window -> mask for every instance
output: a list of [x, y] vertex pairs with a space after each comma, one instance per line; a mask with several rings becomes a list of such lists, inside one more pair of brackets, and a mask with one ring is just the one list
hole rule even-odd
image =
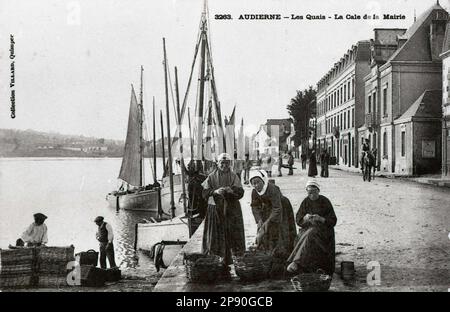
[[371, 106], [372, 108], [371, 101], [371, 96], [369, 96], [368, 99], [368, 113], [371, 113]]
[[355, 97], [355, 81], [353, 77], [352, 80], [352, 97]]
[[343, 94], [344, 102], [345, 102], [347, 98], [347, 87], [344, 83], [344, 96]]
[[340, 115], [339, 126], [340, 124], [340, 129], [344, 128], [343, 127], [343, 123], [342, 112]]
[[387, 84], [386, 86], [383, 90], [383, 116], [387, 116]]
[[348, 110], [347, 113], [347, 128], [350, 128], [350, 110]]
[[350, 82], [349, 80], [347, 84], [348, 96], [348, 100], [352, 99], [351, 98], [350, 93]]
[[338, 88], [337, 93], [337, 105], [340, 105], [340, 101], [339, 103], [340, 97], [340, 91]]
[[355, 119], [354, 108], [352, 108], [352, 127], [355, 127]]
[[373, 96], [372, 94], [373, 100], [373, 112], [375, 113], [377, 111], [376, 106], [377, 105], [376, 102], [376, 92], [373, 92]]
[[343, 101], [343, 88], [341, 85], [340, 92], [340, 102], [342, 105]]
[[344, 119], [343, 117], [343, 128], [345, 129], [347, 124], [346, 121], [346, 114], [344, 111], [343, 115]]
[[406, 152], [405, 149], [405, 133], [407, 132], [403, 131], [401, 133], [401, 156], [404, 157]]
[[385, 131], [383, 134], [383, 155], [386, 159], [388, 154], [387, 148], [388, 144], [387, 139], [387, 134]]

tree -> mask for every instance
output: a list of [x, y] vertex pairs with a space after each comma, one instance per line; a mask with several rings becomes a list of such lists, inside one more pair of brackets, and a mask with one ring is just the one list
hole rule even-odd
[[295, 135], [294, 136], [294, 142], [296, 146], [302, 145], [304, 150], [306, 148], [309, 137], [309, 119], [313, 116], [315, 116], [315, 105], [316, 89], [315, 91], [311, 85], [309, 88], [302, 91], [297, 90], [297, 93], [295, 97], [291, 99], [291, 103], [287, 105], [287, 109], [294, 122]]

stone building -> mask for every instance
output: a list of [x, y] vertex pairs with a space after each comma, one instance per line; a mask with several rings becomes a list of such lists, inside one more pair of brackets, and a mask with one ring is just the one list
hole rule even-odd
[[[441, 107], [441, 102], [436, 96], [436, 90], [442, 90], [442, 61], [439, 56], [441, 52], [444, 39], [448, 13], [437, 3], [421, 15], [408, 30], [396, 29], [375, 29], [375, 37], [371, 42], [371, 71], [364, 79], [365, 83], [365, 124], [359, 128], [359, 142], [368, 137], [372, 148], [376, 147], [378, 164], [382, 172], [398, 174], [420, 174], [434, 172], [440, 165], [440, 128], [436, 130], [440, 113], [435, 106]], [[434, 141], [434, 155], [431, 151], [433, 143]]]
[[448, 178], [450, 175], [450, 91], [450, 27], [450, 23], [447, 23], [446, 32], [441, 56], [442, 60], [442, 80], [443, 84], [442, 89], [442, 111], [443, 115], [442, 124], [442, 174], [443, 178]]
[[339, 60], [317, 84], [316, 105], [316, 143], [317, 155], [320, 155], [323, 149], [328, 149], [333, 163], [336, 161], [339, 166], [350, 167], [358, 167], [358, 154], [359, 144], [357, 140], [357, 129], [364, 124], [364, 78], [370, 71], [370, 41], [359, 41], [349, 49], [345, 55]]

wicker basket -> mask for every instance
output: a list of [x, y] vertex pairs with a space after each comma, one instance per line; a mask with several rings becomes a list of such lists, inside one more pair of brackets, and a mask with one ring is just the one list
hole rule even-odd
[[209, 283], [213, 282], [219, 279], [225, 275], [226, 269], [223, 263], [222, 258], [218, 256], [214, 256], [206, 255], [199, 253], [194, 253], [192, 254], [184, 254], [184, 262], [186, 270], [186, 276], [190, 282]]
[[241, 256], [233, 255], [233, 260], [235, 268], [236, 273], [240, 278], [241, 280], [250, 281], [255, 281], [264, 279], [268, 278], [269, 272], [271, 268], [272, 261], [272, 257], [268, 253], [261, 251], [247, 251]]
[[36, 248], [36, 259], [37, 263], [41, 263], [46, 262], [48, 263], [63, 262], [67, 263], [75, 260], [74, 253], [74, 246], [72, 245], [68, 247], [40, 247]]
[[332, 277], [324, 272], [324, 271], [319, 269], [316, 273], [302, 273], [290, 279], [293, 286], [296, 291], [307, 292], [311, 292], [328, 291], [331, 285]]

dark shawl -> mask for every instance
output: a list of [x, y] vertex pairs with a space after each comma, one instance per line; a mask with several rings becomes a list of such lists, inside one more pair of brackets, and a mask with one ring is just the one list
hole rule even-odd
[[312, 153], [310, 157], [310, 159], [308, 171], [308, 176], [312, 177], [317, 175], [317, 162], [316, 158], [315, 153]]
[[[245, 239], [243, 219], [239, 199], [243, 198], [244, 192], [241, 182], [238, 176], [231, 171], [225, 173], [217, 169], [215, 169], [202, 184], [203, 190], [203, 197], [207, 200], [212, 196], [214, 197], [215, 204], [208, 204], [205, 220], [202, 250], [203, 253], [217, 255], [224, 258], [226, 264], [231, 264], [231, 251], [234, 254], [242, 254], [245, 250]], [[231, 187], [232, 191], [223, 196], [213, 195], [213, 192], [221, 187], [227, 187]]]
[[[303, 271], [314, 272], [320, 268], [331, 274], [335, 271], [335, 239], [334, 230], [337, 220], [332, 204], [325, 196], [319, 195], [319, 197], [315, 202], [307, 197], [302, 202], [296, 216], [296, 223], [300, 228], [295, 247], [288, 260], [290, 262], [294, 261], [298, 263]], [[325, 223], [316, 225], [312, 225], [303, 221], [305, 214], [316, 214], [326, 219]]]
[[292, 206], [287, 198], [283, 196], [278, 186], [268, 182], [267, 190], [263, 195], [259, 195], [256, 190], [253, 190], [251, 204], [252, 210], [255, 220], [258, 225], [258, 233], [262, 233], [263, 237], [258, 247], [264, 250], [270, 251], [273, 255], [286, 260], [293, 248], [296, 235], [296, 230]]

